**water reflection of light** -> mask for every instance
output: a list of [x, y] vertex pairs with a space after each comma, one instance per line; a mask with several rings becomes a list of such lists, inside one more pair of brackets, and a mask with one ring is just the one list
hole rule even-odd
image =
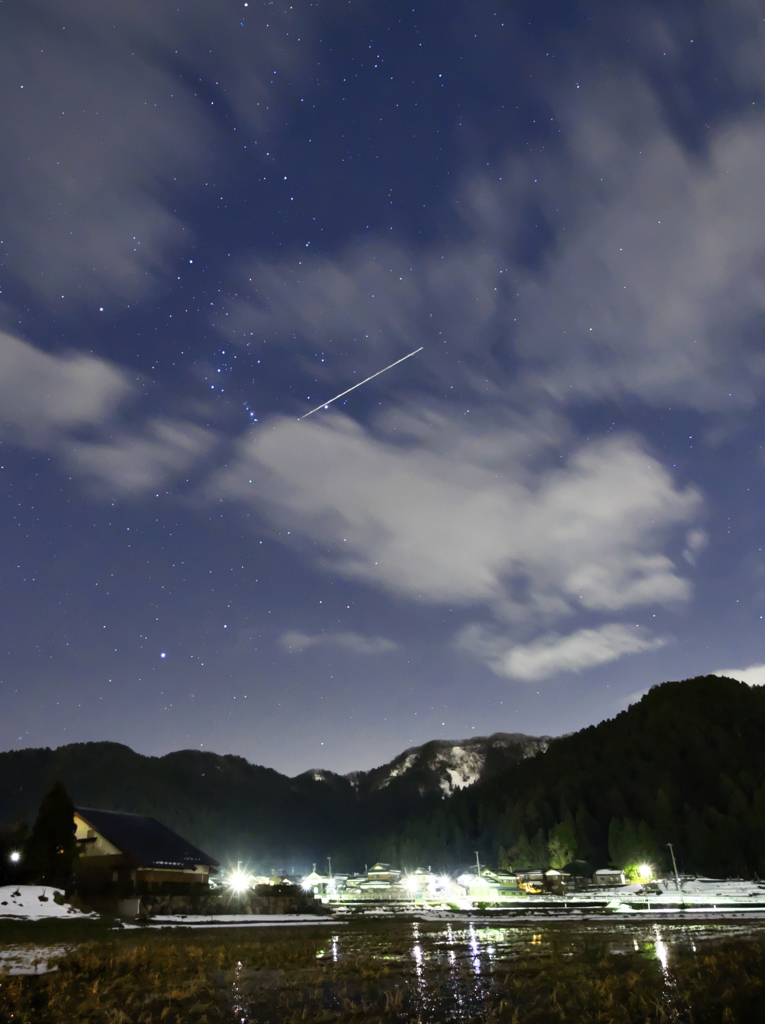
[[501, 947], [507, 941], [507, 929], [483, 928], [479, 930], [481, 940], [484, 944], [484, 951], [490, 961], [496, 960], [497, 949]]
[[423, 983], [424, 969], [424, 957], [422, 948], [419, 941], [420, 937], [419, 923], [415, 922], [412, 925], [412, 935], [413, 939], [412, 954], [415, 965], [415, 972], [419, 986], [422, 987]]
[[669, 955], [669, 950], [660, 930], [658, 925], [654, 925], [653, 929], [655, 937], [654, 945], [656, 957], [662, 965], [662, 969], [665, 975], [668, 973]]
[[332, 958], [335, 963], [338, 959], [338, 943], [339, 935], [332, 935]]
[[240, 1019], [241, 1024], [245, 1024], [246, 1018], [246, 1008], [242, 1000], [240, 988], [240, 978], [243, 965], [241, 961], [237, 961], [233, 983], [234, 1003], [233, 1007], [235, 1015]]
[[471, 923], [469, 927], [469, 943], [472, 961], [472, 966], [475, 974], [481, 975], [480, 947], [474, 925]]
[[457, 959], [455, 950], [453, 948], [455, 941], [455, 936], [451, 924], [448, 924], [446, 930], [446, 944], [448, 948], [447, 957], [449, 964], [452, 967], [456, 966]]

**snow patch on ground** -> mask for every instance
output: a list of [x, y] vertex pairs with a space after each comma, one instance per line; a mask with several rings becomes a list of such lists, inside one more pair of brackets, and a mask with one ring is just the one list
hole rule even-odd
[[60, 918], [97, 918], [98, 914], [94, 913], [86, 914], [64, 902], [63, 890], [37, 885], [0, 886], [0, 918], [9, 917], [27, 919]]
[[252, 915], [238, 914], [236, 915], [162, 915], [150, 917], [146, 925], [123, 924], [124, 928], [146, 927], [175, 928], [189, 926], [196, 928], [205, 927], [272, 927], [329, 925], [335, 927], [346, 922], [337, 922], [331, 916], [313, 915]]
[[26, 944], [0, 949], [0, 975], [35, 975], [44, 974], [58, 969], [55, 965], [51, 967], [50, 962], [64, 956], [76, 948], [74, 945], [40, 946]]

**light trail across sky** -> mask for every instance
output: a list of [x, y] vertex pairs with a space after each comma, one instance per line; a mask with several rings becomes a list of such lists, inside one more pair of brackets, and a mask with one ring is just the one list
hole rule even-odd
[[304, 419], [323, 408], [357, 388], [416, 354], [422, 350], [423, 346], [417, 349], [362, 381], [313, 409], [299, 418], [299, 420]]

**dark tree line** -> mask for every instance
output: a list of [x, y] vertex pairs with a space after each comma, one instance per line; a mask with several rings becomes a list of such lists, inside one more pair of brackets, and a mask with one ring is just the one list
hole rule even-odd
[[409, 820], [391, 841], [387, 852], [410, 864], [426, 861], [469, 861], [477, 848], [489, 862], [512, 868], [557, 866], [579, 860], [583, 866], [628, 866], [645, 860], [666, 871], [671, 865], [667, 843], [673, 843], [680, 871], [719, 876], [765, 877], [765, 691], [730, 679], [709, 676], [655, 686], [642, 700], [613, 719], [551, 742], [547, 750], [495, 777], [459, 793], [428, 816]]
[[[55, 778], [61, 778], [77, 804], [152, 815], [218, 859], [248, 860], [269, 872], [273, 865], [302, 868], [331, 854], [335, 871], [356, 870], [381, 858], [405, 868], [423, 866], [449, 870], [473, 862], [477, 850], [484, 864], [514, 868], [574, 865], [575, 870], [648, 861], [661, 870], [670, 868], [667, 844], [672, 842], [681, 872], [723, 876], [765, 876], [765, 688], [751, 688], [734, 680], [709, 676], [653, 687], [643, 699], [613, 719], [550, 742], [547, 750], [523, 761], [495, 759], [477, 783], [447, 799], [426, 788], [427, 778], [396, 778], [383, 788], [361, 792], [340, 775], [319, 782], [306, 775], [290, 779], [235, 757], [187, 751], [149, 759], [117, 744], [80, 744], [58, 749], [0, 753], [0, 816], [10, 819], [22, 799], [35, 801], [30, 817]], [[44, 829], [36, 824], [29, 841], [30, 859], [45, 846]]]

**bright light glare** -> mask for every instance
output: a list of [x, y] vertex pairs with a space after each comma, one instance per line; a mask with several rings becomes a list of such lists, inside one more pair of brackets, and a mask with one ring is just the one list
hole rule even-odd
[[641, 878], [650, 878], [652, 874], [652, 870], [650, 864], [639, 864], [638, 867], [638, 871]]
[[10, 860], [14, 863], [18, 863], [21, 858], [21, 854], [17, 851], [13, 851], [10, 855]]
[[406, 886], [410, 892], [415, 892], [419, 887], [419, 883], [416, 877], [412, 876], [409, 876], [406, 881]]
[[250, 888], [252, 880], [250, 875], [239, 868], [230, 872], [226, 880], [226, 884], [229, 889], [236, 894], [240, 894], [246, 891]]

